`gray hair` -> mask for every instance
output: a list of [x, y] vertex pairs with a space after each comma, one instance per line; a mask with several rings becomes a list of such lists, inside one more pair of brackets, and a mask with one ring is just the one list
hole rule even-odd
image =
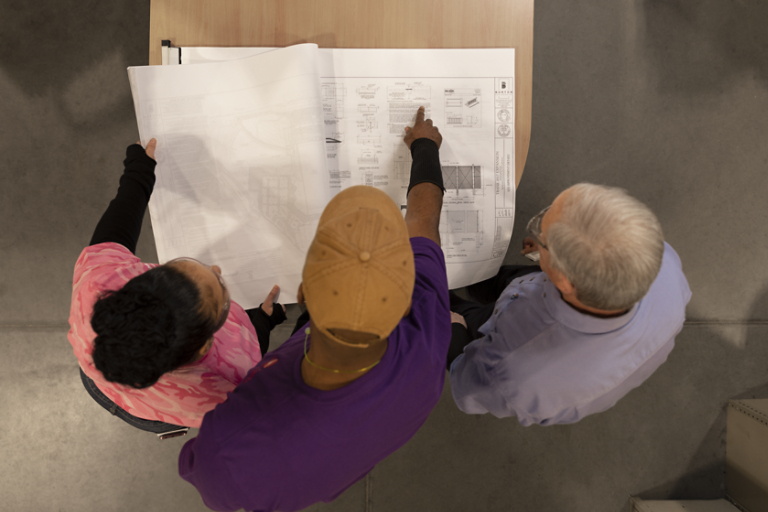
[[648, 207], [621, 189], [586, 183], [582, 183], [569, 187], [560, 218], [548, 227], [546, 238], [552, 267], [564, 274], [575, 288], [578, 300], [587, 306], [604, 310], [616, 310], [629, 308], [645, 296], [660, 270], [664, 251], [664, 239], [659, 221]]

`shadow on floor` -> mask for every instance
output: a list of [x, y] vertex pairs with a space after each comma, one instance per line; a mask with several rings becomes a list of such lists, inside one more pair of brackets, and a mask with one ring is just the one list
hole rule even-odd
[[[716, 419], [711, 426], [688, 465], [687, 469], [681, 478], [669, 481], [640, 493], [636, 496], [645, 499], [718, 499], [725, 497], [725, 466], [727, 403], [723, 403]], [[768, 316], [768, 287], [752, 305], [750, 317], [754, 321], [764, 321]], [[745, 399], [768, 398], [768, 380], [766, 382], [730, 397], [730, 399]], [[746, 344], [764, 344], [760, 330], [755, 327], [747, 327]], [[765, 361], [752, 361], [757, 367]], [[732, 372], [738, 372], [739, 368], [732, 368]], [[624, 510], [629, 512], [628, 503]]]
[[764, 27], [764, 20], [768, 19], [768, 3], [760, 0], [748, 0], [735, 2], [731, 0], [718, 0], [703, 2], [693, 2], [686, 0], [644, 0], [643, 5], [645, 19], [646, 43], [658, 72], [658, 90], [663, 93], [690, 95], [705, 92], [722, 92], [727, 83], [734, 77], [750, 73], [768, 86], [768, 60], [765, 56], [768, 45], [768, 32]]
[[[108, 2], [89, 0], [79, 2], [48, 0], [39, 2], [32, 8], [21, 2], [4, 2], [3, 15], [0, 21], [0, 67], [20, 86], [31, 95], [42, 95], [52, 88], [57, 88], [77, 78], [95, 62], [100, 61], [108, 54], [118, 49], [125, 54], [129, 65], [146, 65], [149, 46], [149, 2], [138, 3], [128, 0], [115, 0]], [[135, 37], [142, 32], [146, 33], [146, 37]]]

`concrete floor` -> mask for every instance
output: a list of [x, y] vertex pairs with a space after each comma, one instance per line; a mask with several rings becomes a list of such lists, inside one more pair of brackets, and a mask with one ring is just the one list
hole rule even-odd
[[[768, 397], [768, 232], [762, 223], [768, 216], [768, 115], [768, 33], [764, 29], [768, 5], [757, 0], [689, 2], [682, 0], [594, 0], [586, 3], [555, 0], [535, 4], [533, 134], [525, 174], [519, 190], [515, 233], [508, 262], [526, 262], [516, 254], [527, 220], [570, 184], [585, 181], [621, 186], [651, 206], [662, 222], [667, 240], [680, 254], [693, 294], [686, 324], [667, 363], [611, 410], [569, 426], [521, 428], [516, 421], [465, 415], [454, 407], [449, 390], [417, 436], [334, 503], [309, 509], [333, 511], [450, 511], [627, 512], [630, 494], [650, 499], [723, 497], [725, 405], [729, 398]], [[66, 337], [72, 267], [117, 186], [125, 146], [138, 138], [125, 67], [148, 62], [149, 1], [23, 2], [0, 0], [0, 151], [5, 156], [0, 177], [0, 349], [5, 356], [0, 359], [0, 509], [18, 511], [206, 511], [194, 488], [176, 476], [176, 455], [185, 438], [160, 442], [108, 415], [83, 391]], [[137, 251], [142, 260], [157, 261], [148, 218]]]

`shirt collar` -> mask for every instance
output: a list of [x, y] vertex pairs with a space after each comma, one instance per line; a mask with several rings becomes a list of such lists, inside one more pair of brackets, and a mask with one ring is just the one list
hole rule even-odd
[[622, 328], [630, 322], [639, 308], [639, 303], [635, 304], [628, 312], [620, 316], [607, 318], [600, 318], [577, 311], [566, 302], [557, 288], [547, 279], [543, 284], [543, 300], [549, 312], [558, 322], [575, 331], [591, 334], [600, 334], [610, 332]]

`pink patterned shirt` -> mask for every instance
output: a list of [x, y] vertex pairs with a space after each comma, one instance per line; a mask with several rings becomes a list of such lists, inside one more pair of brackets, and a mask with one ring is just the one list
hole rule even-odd
[[144, 389], [138, 389], [107, 381], [95, 367], [92, 359], [93, 343], [96, 336], [90, 324], [95, 302], [103, 292], [120, 289], [131, 279], [158, 265], [143, 263], [125, 247], [116, 243], [102, 243], [85, 248], [76, 262], [74, 273], [72, 302], [69, 320], [70, 327], [68, 338], [83, 371], [105, 395], [130, 414], [145, 419], [192, 427], [199, 427], [205, 414], [226, 399], [226, 395], [241, 383], [246, 373], [262, 359], [255, 329], [243, 308], [233, 301], [225, 325], [215, 333], [213, 346], [203, 359], [163, 375], [155, 385]]

